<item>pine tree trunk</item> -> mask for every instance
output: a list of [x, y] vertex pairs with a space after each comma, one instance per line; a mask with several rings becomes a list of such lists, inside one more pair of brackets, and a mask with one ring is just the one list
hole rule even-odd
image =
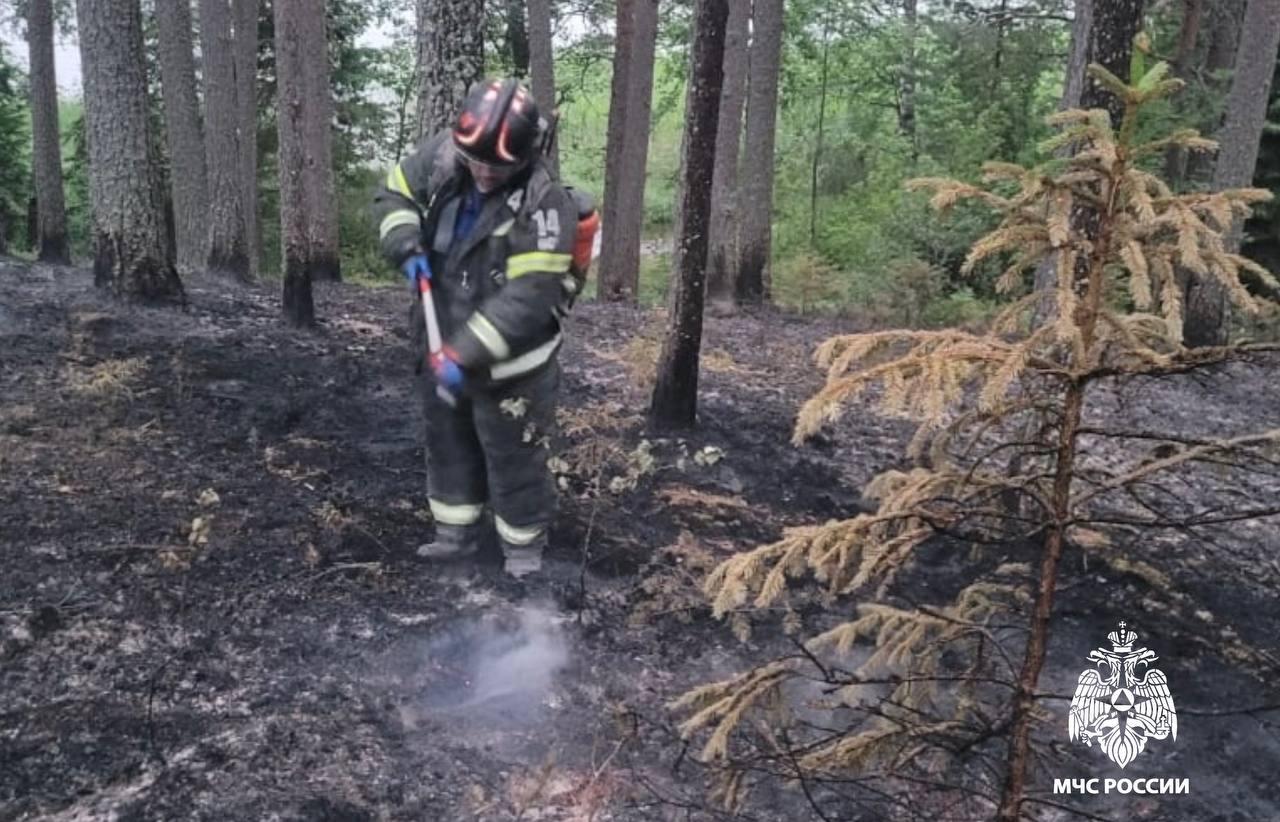
[[[1219, 150], [1211, 188], [1217, 190], [1250, 186], [1254, 177], [1266, 118], [1277, 53], [1280, 49], [1280, 0], [1249, 0], [1241, 32], [1224, 124], [1217, 138]], [[1189, 277], [1184, 328], [1184, 342], [1191, 347], [1224, 345], [1229, 337], [1231, 313], [1227, 293], [1215, 279]], [[1242, 236], [1242, 222], [1238, 220], [1225, 240], [1229, 251], [1238, 251]]]
[[748, 63], [748, 38], [750, 19], [750, 0], [730, 0], [730, 9], [725, 38], [722, 94], [719, 108], [710, 230], [710, 248], [707, 266], [708, 297], [714, 310], [726, 312], [732, 309], [737, 266], [739, 162], [742, 137]]
[[602, 250], [599, 279], [599, 297], [608, 301], [636, 302], [639, 289], [640, 242], [644, 221], [644, 196], [652, 111], [652, 91], [658, 15], [658, 0], [622, 0], [619, 4], [606, 155]]
[[85, 119], [90, 159], [90, 197], [92, 209], [95, 283], [119, 297], [150, 302], [181, 300], [184, 292], [172, 261], [165, 253], [163, 205], [156, 197], [155, 180], [159, 171], [151, 166], [147, 91], [140, 0], [77, 0], [77, 13], [84, 88]]
[[1063, 94], [1058, 110], [1067, 110], [1079, 108], [1087, 67], [1090, 61], [1094, 6], [1094, 0], [1078, 0], [1075, 4], [1071, 38], [1071, 47], [1065, 73]]
[[251, 277], [258, 275], [261, 259], [261, 232], [258, 207], [257, 86], [258, 30], [260, 0], [233, 0], [236, 95], [239, 112], [237, 129], [240, 160], [245, 233]]
[[526, 19], [525, 0], [506, 0], [506, 41], [515, 77], [528, 78], [530, 72], [531, 50], [530, 33]]
[[29, 0], [28, 15], [28, 32], [33, 150], [32, 170], [37, 206], [37, 253], [40, 261], [58, 264], [71, 263], [67, 234], [67, 223], [63, 185], [54, 48], [54, 20], [51, 0]]
[[[1203, 75], [1207, 78], [1206, 89], [1216, 99], [1225, 100], [1229, 92], [1231, 71], [1235, 64], [1247, 0], [1220, 0], [1211, 5], [1210, 28]], [[1215, 164], [1212, 154], [1197, 151], [1187, 158], [1185, 178], [1189, 184], [1209, 184]], [[1204, 134], [1216, 134], [1221, 128], [1225, 111], [1213, 111], [1213, 118], [1207, 118], [1198, 126]]]
[[171, 183], [178, 268], [184, 275], [199, 270], [206, 261], [207, 224], [209, 201], [205, 151], [196, 85], [190, 0], [156, 0], [156, 15], [159, 37], [159, 52], [164, 100], [166, 133], [171, 172]]
[[239, 127], [241, 117], [236, 81], [235, 58], [230, 0], [199, 0], [200, 36], [205, 105], [205, 143], [210, 202], [207, 218], [208, 237], [206, 266], [211, 273], [244, 281], [252, 279], [243, 188], [244, 172], [240, 150]]
[[[550, 0], [528, 0], [527, 14], [529, 47], [529, 59], [533, 94], [545, 114], [552, 115], [557, 107], [551, 10]], [[559, 166], [558, 144], [552, 144], [549, 162], [553, 172], [558, 174]]]
[[[1280, 207], [1274, 202], [1255, 210], [1246, 225], [1247, 242], [1242, 248], [1242, 253], [1272, 271], [1280, 271]], [[1256, 173], [1253, 182], [1254, 187], [1280, 191], [1280, 128], [1274, 127], [1280, 118], [1280, 55], [1277, 55], [1276, 73], [1273, 77], [1270, 105], [1271, 126], [1264, 130]], [[1280, 300], [1280, 294], [1273, 292], [1273, 299]]]
[[657, 368], [657, 377], [650, 407], [650, 421], [657, 427], [692, 427], [696, 421], [698, 377], [713, 178], [716, 160], [717, 124], [721, 104], [725, 39], [730, 0], [698, 0], [695, 13], [690, 79], [687, 90], [684, 145], [681, 217], [676, 236], [680, 261], [669, 296], [669, 327]]
[[909, 141], [913, 163], [919, 152], [916, 125], [916, 93], [918, 10], [918, 0], [903, 0], [904, 28], [904, 52], [902, 58], [902, 67], [899, 79], [898, 109], [899, 115], [899, 132]]
[[284, 277], [283, 308], [286, 320], [297, 327], [314, 325], [314, 312], [311, 283], [318, 279], [337, 279], [338, 259], [330, 128], [332, 112], [324, 7], [324, 0], [274, 0], [275, 41], [277, 65], [282, 269]]
[[740, 191], [743, 205], [740, 226], [740, 261], [736, 290], [739, 302], [756, 304], [769, 299], [771, 290], [772, 223], [778, 91], [784, 19], [784, 0], [754, 0], [745, 139], [742, 161], [743, 179]]
[[[1111, 0], [1097, 5], [1090, 0], [1077, 5], [1068, 69], [1061, 106], [1061, 110], [1103, 108], [1109, 111], [1114, 122], [1118, 124], [1123, 112], [1123, 103], [1087, 74], [1089, 64], [1098, 63], [1122, 80], [1129, 81], [1134, 39], [1141, 27], [1145, 0]], [[1052, 297], [1057, 277], [1055, 263], [1050, 259], [1039, 264], [1035, 276], [1035, 289], [1043, 294], [1036, 309], [1036, 324], [1043, 322], [1053, 310]], [[1073, 221], [1084, 219], [1083, 215], [1073, 212]]]
[[[1203, 0], [1184, 0], [1177, 47], [1172, 64], [1172, 75], [1187, 82], [1190, 79], [1194, 65], [1203, 14]], [[1165, 153], [1165, 181], [1176, 190], [1181, 188], [1185, 176], [1187, 152], [1180, 147], [1172, 146]], [[1186, 101], [1184, 95], [1174, 98], [1174, 106], [1180, 111], [1185, 109]]]
[[424, 137], [435, 133], [451, 123], [471, 86], [482, 79], [484, 67], [484, 4], [475, 0], [418, 0], [419, 134]]

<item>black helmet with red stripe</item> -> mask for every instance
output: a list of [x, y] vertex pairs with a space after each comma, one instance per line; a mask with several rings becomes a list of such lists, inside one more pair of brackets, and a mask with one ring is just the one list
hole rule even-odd
[[514, 79], [488, 81], [477, 85], [469, 94], [463, 104], [453, 131], [454, 144], [466, 158], [492, 166], [521, 167], [532, 158], [538, 150], [541, 137], [541, 125], [537, 104], [532, 95], [524, 86]]

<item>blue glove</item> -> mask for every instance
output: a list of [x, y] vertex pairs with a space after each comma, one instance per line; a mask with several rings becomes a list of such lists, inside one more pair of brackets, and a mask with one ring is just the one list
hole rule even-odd
[[450, 349], [446, 348], [431, 357], [431, 365], [438, 385], [454, 391], [461, 388], [464, 378], [463, 371]]
[[402, 263], [401, 269], [410, 283], [416, 286], [419, 279], [431, 280], [431, 269], [427, 256], [422, 253], [416, 253]]

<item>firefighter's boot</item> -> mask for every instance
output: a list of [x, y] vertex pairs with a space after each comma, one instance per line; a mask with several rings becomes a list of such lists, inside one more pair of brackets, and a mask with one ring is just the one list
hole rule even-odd
[[546, 535], [544, 534], [533, 541], [526, 544], [518, 545], [503, 541], [502, 545], [504, 557], [504, 571], [509, 575], [518, 579], [523, 578], [541, 571], [543, 562], [543, 555], [547, 542]]
[[435, 540], [420, 546], [417, 550], [417, 555], [422, 558], [434, 561], [446, 561], [470, 557], [479, 552], [486, 529], [483, 522], [468, 525], [437, 524]]

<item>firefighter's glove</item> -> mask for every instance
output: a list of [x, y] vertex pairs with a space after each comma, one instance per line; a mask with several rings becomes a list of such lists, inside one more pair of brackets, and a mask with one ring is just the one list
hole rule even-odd
[[462, 387], [464, 379], [464, 374], [451, 349], [445, 348], [430, 357], [433, 372], [438, 385], [451, 390], [456, 390]]
[[402, 263], [401, 268], [409, 283], [416, 287], [420, 279], [431, 280], [431, 269], [427, 256], [420, 252], [412, 255]]

